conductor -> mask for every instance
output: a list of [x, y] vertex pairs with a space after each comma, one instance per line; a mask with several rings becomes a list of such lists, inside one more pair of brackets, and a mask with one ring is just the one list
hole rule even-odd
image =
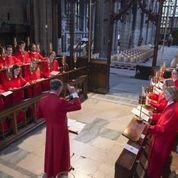
[[46, 122], [46, 135], [45, 156], [44, 171], [46, 175], [47, 178], [52, 177], [54, 177], [67, 176], [70, 168], [70, 153], [69, 138], [69, 134], [67, 124], [67, 115], [66, 117], [67, 112], [75, 111], [81, 109], [81, 103], [78, 95], [74, 87], [69, 85], [68, 84], [68, 89], [70, 94], [70, 98], [73, 98], [69, 101], [64, 99], [60, 97], [61, 92], [63, 88], [63, 82], [57, 79], [54, 79], [50, 81], [50, 91], [48, 95], [41, 98], [37, 106], [37, 110], [36, 114], [37, 118], [44, 118]]

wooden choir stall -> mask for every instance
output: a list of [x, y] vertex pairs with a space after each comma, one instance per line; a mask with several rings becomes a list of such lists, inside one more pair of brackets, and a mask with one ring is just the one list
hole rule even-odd
[[[149, 94], [155, 92], [153, 93], [158, 93], [162, 91], [164, 79], [166, 78], [170, 78], [171, 76], [171, 71], [173, 70], [167, 69], [162, 69], [162, 68], [158, 71], [157, 71], [155, 75], [150, 82], [150, 87], [149, 85], [146, 89], [142, 88], [142, 96], [139, 96], [139, 100], [137, 106], [133, 108], [132, 113], [133, 113], [133, 117], [128, 125], [123, 132], [122, 135], [129, 139], [117, 160], [115, 164], [115, 178], [144, 178], [146, 174], [146, 171], [148, 166], [149, 152], [151, 145], [151, 138], [147, 131], [147, 123], [149, 123], [153, 122], [150, 113], [155, 113], [157, 108], [153, 106], [155, 105], [150, 105], [148, 102]], [[176, 140], [172, 149], [173, 155], [177, 154], [176, 149], [177, 147], [178, 149], [178, 131]], [[167, 173], [170, 169], [171, 165], [171, 161], [168, 161], [165, 169], [163, 175]]]
[[[80, 97], [83, 102], [87, 98], [88, 86], [88, 74], [89, 72], [87, 59], [82, 58], [78, 58], [75, 60], [69, 57], [58, 57], [59, 71], [51, 71], [50, 75], [38, 77], [33, 80], [33, 70], [29, 72], [31, 76], [29, 78], [28, 70], [32, 65], [32, 63], [20, 64], [21, 72], [21, 79], [13, 78], [11, 74], [12, 67], [2, 68], [0, 70], [1, 79], [9, 78], [5, 83], [10, 85], [14, 80], [18, 80], [18, 82], [22, 80], [22, 78], [26, 79], [26, 83], [22, 86], [11, 88], [13, 87], [9, 87], [9, 90], [4, 91], [2, 90], [0, 94], [0, 150], [1, 150], [10, 144], [24, 135], [30, 132], [36, 128], [44, 124], [44, 120], [37, 120], [35, 116], [35, 111], [36, 105], [40, 97], [44, 95], [49, 89], [49, 83], [51, 79], [56, 78], [62, 80], [64, 84], [64, 88], [62, 93], [63, 97], [68, 97], [69, 94], [67, 88], [68, 83], [75, 86], [77, 88]], [[40, 71], [43, 71], [45, 61], [41, 60], [36, 60], [35, 62], [37, 67], [39, 67]], [[49, 68], [44, 69], [45, 70]]]

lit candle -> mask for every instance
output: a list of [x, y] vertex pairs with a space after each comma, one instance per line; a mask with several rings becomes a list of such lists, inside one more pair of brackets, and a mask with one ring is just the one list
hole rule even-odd
[[14, 38], [14, 45], [16, 48], [17, 44], [17, 40], [15, 36]]
[[50, 52], [53, 50], [52, 43], [49, 43], [49, 48]]
[[40, 52], [40, 44], [38, 44], [36, 45], [37, 49], [37, 52]]

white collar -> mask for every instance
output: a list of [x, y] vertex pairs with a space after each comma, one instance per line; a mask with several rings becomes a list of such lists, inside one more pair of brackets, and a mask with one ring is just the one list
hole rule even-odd
[[174, 103], [174, 101], [168, 101], [167, 107], [168, 106]]

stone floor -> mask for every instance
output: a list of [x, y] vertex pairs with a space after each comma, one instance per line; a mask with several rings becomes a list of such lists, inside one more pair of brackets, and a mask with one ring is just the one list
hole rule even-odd
[[[92, 128], [88, 133], [92, 132], [92, 136], [88, 135], [80, 136], [81, 135], [70, 134], [71, 154], [71, 158], [72, 166], [76, 169], [70, 173], [70, 178], [76, 177], [77, 178], [110, 178], [114, 177], [114, 166], [115, 162], [123, 148], [124, 145], [127, 141], [127, 139], [121, 135], [123, 130], [130, 120], [132, 116], [131, 111], [133, 104], [130, 104], [126, 99], [125, 104], [120, 102], [120, 98], [116, 96], [112, 97], [108, 95], [104, 97], [103, 95], [95, 94], [89, 94], [89, 99], [82, 104], [82, 110], [77, 112], [69, 113], [68, 116], [69, 118], [88, 124], [88, 128]], [[45, 128], [41, 128], [36, 131], [25, 138], [24, 138], [13, 144], [2, 152], [1, 151], [0, 158], [0, 177], [5, 178], [9, 178], [13, 177], [17, 178], [30, 177], [40, 177], [43, 173], [44, 146], [45, 144]], [[87, 137], [91, 137], [88, 140]]]

